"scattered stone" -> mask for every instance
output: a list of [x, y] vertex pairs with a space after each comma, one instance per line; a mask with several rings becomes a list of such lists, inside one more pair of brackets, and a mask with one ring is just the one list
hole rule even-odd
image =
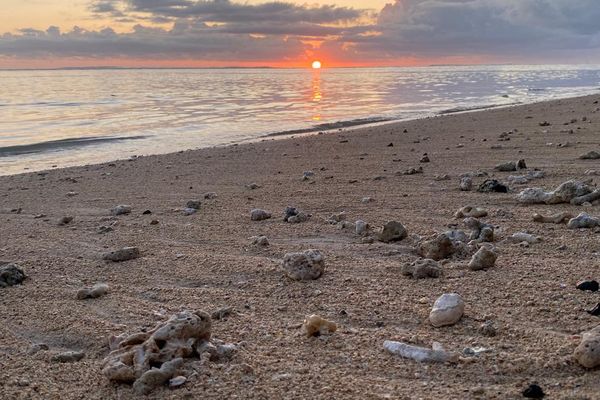
[[100, 283], [95, 285], [90, 288], [86, 288], [80, 289], [77, 293], [76, 298], [80, 300], [91, 298], [98, 298], [107, 294], [109, 290], [109, 286], [106, 284]]
[[462, 191], [468, 191], [472, 190], [473, 185], [473, 181], [471, 177], [465, 176], [467, 177], [462, 177], [459, 184], [459, 189]]
[[255, 183], [251, 183], [247, 185], [246, 184], [246, 188], [252, 190], [260, 188], [261, 186]]
[[251, 220], [254, 221], [260, 221], [264, 220], [272, 218], [271, 217], [271, 213], [261, 209], [252, 209], [251, 212]]
[[18, 265], [13, 263], [9, 263], [3, 264], [0, 261], [0, 288], [3, 288], [20, 284], [27, 278], [24, 272]]
[[417, 253], [422, 257], [427, 259], [431, 259], [437, 261], [447, 258], [455, 252], [454, 244], [447, 234], [443, 233], [438, 235], [434, 238], [430, 240], [423, 241], [417, 245]]
[[150, 225], [155, 225], [159, 224], [159, 221], [157, 220], [152, 220], [150, 223]]
[[550, 123], [546, 121], [542, 122], [540, 122], [539, 125], [540, 127], [544, 127], [551, 126], [551, 123]]
[[590, 291], [595, 292], [599, 290], [600, 286], [598, 282], [594, 280], [584, 280], [586, 281], [581, 281], [577, 283], [576, 288], [583, 291]]
[[288, 216], [286, 222], [291, 223], [300, 223], [308, 221], [311, 217], [312, 216], [311, 214], [307, 214], [303, 212], [298, 210], [296, 214], [289, 217]]
[[199, 210], [201, 206], [201, 201], [199, 200], [188, 200], [185, 207], [187, 209], [192, 209]]
[[465, 304], [460, 295], [456, 293], [449, 294], [444, 294], [438, 298], [435, 302], [429, 317], [431, 324], [435, 327], [440, 327], [454, 324], [460, 320], [464, 312]]
[[494, 242], [494, 229], [493, 225], [488, 224], [478, 220], [478, 219], [471, 217], [467, 217], [463, 222], [468, 228], [472, 230], [470, 236], [470, 240], [475, 240], [481, 242]]
[[48, 215], [41, 213], [43, 214], [38, 214], [34, 216], [34, 219], [37, 219], [44, 218]]
[[379, 235], [378, 240], [385, 243], [388, 243], [396, 241], [400, 241], [404, 239], [409, 235], [405, 227], [400, 223], [396, 221], [388, 221], [384, 226], [380, 234]]
[[113, 228], [109, 226], [103, 226], [105, 225], [98, 227], [97, 232], [99, 234], [105, 234], [110, 232], [113, 231]]
[[523, 397], [528, 398], [537, 399], [541, 399], [545, 397], [545, 394], [543, 390], [539, 385], [535, 384], [531, 384], [526, 388], [524, 389], [522, 393]]
[[313, 171], [305, 171], [303, 174], [302, 180], [308, 180], [315, 175]]
[[527, 169], [527, 167], [526, 163], [524, 159], [519, 159], [516, 164], [517, 169]]
[[545, 175], [543, 171], [529, 171], [527, 174], [523, 175], [509, 175], [506, 179], [509, 183], [514, 184], [525, 184], [531, 181], [532, 180], [544, 178]]
[[203, 194], [203, 198], [207, 200], [211, 200], [217, 198], [217, 193], [213, 192], [208, 192]]
[[419, 362], [437, 362], [441, 363], [452, 362], [457, 362], [460, 357], [457, 353], [446, 351], [438, 342], [433, 342], [432, 349], [412, 345], [400, 342], [392, 341], [385, 341], [383, 346], [385, 350], [392, 354]]
[[497, 180], [495, 179], [487, 179], [482, 183], [480, 184], [477, 190], [479, 192], [486, 193], [493, 192], [504, 193], [508, 193], [508, 187]]
[[576, 217], [571, 219], [567, 224], [567, 228], [572, 229], [588, 228], [593, 228], [600, 225], [600, 218], [593, 217], [586, 213], [582, 212]]
[[62, 363], [70, 363], [79, 361], [85, 357], [85, 353], [78, 351], [68, 351], [58, 354], [57, 354], [51, 357], [51, 361], [53, 362]]
[[265, 236], [259, 235], [261, 236], [254, 236], [250, 238], [251, 242], [252, 245], [256, 247], [265, 247], [270, 245], [268, 238]]
[[430, 160], [427, 153], [424, 153], [424, 154], [420, 160], [421, 163], [429, 163], [430, 161]]
[[187, 382], [187, 378], [185, 376], [181, 376], [181, 375], [170, 379], [169, 382], [169, 388], [174, 389], [179, 387], [183, 385]]
[[74, 218], [75, 217], [69, 216], [63, 216], [58, 222], [59, 225], [66, 225], [72, 222]]
[[45, 351], [49, 350], [49, 346], [47, 344], [43, 343], [37, 343], [39, 344], [34, 344], [27, 350], [27, 354], [32, 355], [36, 354], [41, 351]]
[[121, 215], [130, 214], [132, 210], [132, 207], [128, 205], [117, 205], [117, 206], [111, 209], [111, 214], [115, 216]]
[[468, 265], [469, 269], [475, 271], [482, 270], [494, 267], [497, 258], [497, 254], [493, 251], [483, 246], [472, 256], [472, 258]]
[[573, 214], [566, 212], [561, 212], [547, 216], [544, 216], [540, 214], [536, 213], [533, 216], [533, 222], [548, 223], [561, 224], [566, 223], [573, 218]]
[[416, 168], [412, 167], [410, 168], [409, 168], [403, 172], [402, 171], [402, 175], [410, 175], [419, 174], [423, 173], [423, 169], [422, 167]]
[[503, 172], [516, 171], [517, 169], [517, 163], [513, 161], [505, 163], [499, 164], [494, 167], [494, 170]]
[[589, 152], [584, 154], [579, 157], [579, 159], [586, 160], [593, 160], [600, 159], [600, 153], [595, 151], [589, 151]]
[[151, 215], [152, 213], [152, 211], [150, 210], [146, 210], [142, 212], [142, 215]]
[[600, 366], [600, 325], [591, 330], [582, 334], [582, 340], [575, 350], [574, 356], [578, 363], [584, 367], [591, 369]]
[[517, 195], [517, 201], [524, 204], [537, 204], [541, 203], [550, 204], [568, 203], [574, 199], [588, 194], [592, 192], [592, 190], [587, 184], [574, 180], [570, 180], [563, 183], [553, 191], [546, 192], [541, 188], [526, 188]]
[[282, 265], [284, 270], [288, 277], [295, 280], [314, 280], [319, 278], [323, 274], [325, 265], [324, 264], [324, 260], [322, 254], [317, 250], [310, 249], [303, 252], [295, 253], [288, 253], [284, 256]]
[[354, 223], [355, 227], [355, 233], [360, 236], [366, 235], [368, 232], [369, 228], [369, 224], [362, 220], [358, 220]]
[[196, 356], [205, 352], [204, 346], [209, 342], [211, 335], [211, 318], [207, 313], [201, 312], [184, 311], [173, 316], [167, 321], [148, 332], [140, 332], [129, 336], [124, 334], [109, 339], [111, 351], [103, 362], [102, 371], [109, 380], [118, 382], [133, 383], [134, 390], [138, 395], [150, 393], [156, 387], [164, 384], [177, 375], [178, 370], [183, 366], [184, 359]]
[[436, 174], [433, 179], [435, 180], [433, 181], [444, 181], [449, 180], [451, 179], [450, 175], [446, 174]]
[[592, 192], [572, 199], [569, 204], [576, 205], [584, 205], [584, 206], [591, 203], [596, 200], [600, 199], [600, 189], [597, 189]]
[[226, 318], [230, 316], [234, 311], [233, 307], [224, 307], [215, 311], [211, 314], [211, 318], [214, 320], [221, 320]]
[[472, 206], [465, 206], [458, 210], [454, 215], [455, 218], [467, 218], [465, 217], [479, 218], [484, 217], [488, 215], [487, 211], [481, 208]]
[[492, 337], [496, 336], [497, 334], [497, 330], [493, 322], [493, 321], [488, 320], [479, 326], [479, 331], [483, 336]]
[[187, 207], [183, 209], [183, 211], [184, 215], [189, 216], [194, 214], [197, 213], [198, 209], [197, 208], [193, 208]]
[[600, 303], [599, 303], [591, 309], [587, 311], [590, 315], [596, 316], [600, 316]]
[[516, 232], [518, 233], [514, 233], [510, 238], [509, 236], [509, 241], [513, 242], [514, 243], [519, 243], [526, 242], [530, 244], [541, 242], [541, 238], [537, 236], [523, 232]]
[[305, 319], [303, 323], [303, 329], [307, 337], [315, 337], [320, 336], [324, 334], [329, 334], [334, 333], [337, 329], [337, 325], [333, 322], [327, 320], [318, 315], [313, 314]]
[[120, 262], [126, 261], [138, 258], [140, 257], [140, 252], [139, 248], [135, 247], [124, 247], [124, 248], [117, 250], [104, 254], [103, 259], [107, 261]]
[[347, 216], [346, 212], [344, 211], [334, 214], [332, 214], [326, 221], [331, 224], [337, 224], [345, 220]]
[[419, 259], [410, 264], [403, 265], [402, 270], [402, 274], [406, 276], [411, 276], [415, 279], [419, 279], [431, 277], [432, 278], [439, 278], [442, 274], [442, 269], [438, 262], [432, 259]]
[[370, 197], [364, 197], [361, 199], [361, 203], [365, 204], [368, 203], [372, 202], [375, 200]]

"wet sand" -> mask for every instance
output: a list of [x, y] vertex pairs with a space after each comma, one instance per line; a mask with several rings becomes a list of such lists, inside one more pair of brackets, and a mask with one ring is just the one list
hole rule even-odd
[[[570, 230], [563, 225], [533, 223], [533, 213], [582, 212], [600, 216], [598, 206], [518, 205], [514, 195], [529, 185], [552, 189], [568, 179], [594, 179], [583, 172], [600, 168], [599, 160], [578, 160], [580, 154], [600, 149], [599, 95], [579, 98], [452, 115], [337, 132], [141, 158], [98, 165], [0, 177], [0, 260], [17, 262], [29, 276], [24, 284], [0, 290], [0, 397], [8, 399], [136, 399], [130, 386], [110, 383], [100, 372], [109, 336], [149, 328], [184, 309], [214, 311], [227, 305], [237, 310], [231, 317], [213, 322], [213, 337], [243, 345], [231, 361], [200, 368], [181, 389], [158, 388], [149, 398], [336, 399], [522, 398], [521, 390], [536, 381], [551, 399], [595, 399], [600, 391], [600, 370], [586, 370], [571, 359], [581, 332], [599, 325], [600, 318], [584, 312], [600, 301], [599, 294], [575, 290], [577, 280], [600, 277], [598, 229]], [[466, 205], [483, 206], [490, 214], [483, 220], [496, 226], [497, 266], [484, 272], [467, 270], [468, 259], [445, 262], [443, 278], [414, 280], [401, 275], [402, 266], [417, 259], [409, 242], [364, 244], [358, 235], [325, 222], [330, 215], [346, 210], [349, 221], [363, 219], [376, 229], [391, 219], [402, 222], [411, 234], [429, 236], [454, 226], [465, 227], [453, 212]], [[510, 193], [462, 192], [458, 188], [460, 174], [481, 169], [502, 182], [513, 172], [494, 172], [496, 163], [525, 159], [530, 170], [541, 169], [547, 176], [528, 185], [510, 185]], [[485, 347], [491, 351], [450, 364], [421, 364], [385, 353], [382, 342], [391, 338], [429, 347], [434, 340], [459, 353], [466, 347]], [[311, 282], [294, 282], [283, 275], [278, 264], [286, 252], [320, 249], [327, 265], [323, 277]], [[464, 317], [454, 326], [433, 328], [427, 319], [435, 298], [447, 292], [459, 292], [467, 304]], [[330, 336], [306, 338], [299, 327], [304, 318], [314, 313], [336, 322], [339, 330]], [[139, 246], [143, 257], [122, 263], [102, 262], [102, 253], [125, 246]], [[77, 290], [100, 282], [108, 283], [111, 293], [98, 299], [76, 300]], [[526, 247], [501, 241], [513, 233], [525, 231], [540, 236], [544, 241]], [[284, 207], [294, 206], [313, 215], [307, 223], [289, 224], [282, 221]], [[52, 355], [67, 350], [83, 350], [87, 356], [77, 363], [51, 363]], [[251, 247], [248, 237], [265, 234], [272, 245], [262, 250]], [[253, 207], [273, 212], [270, 220], [256, 222], [249, 220]], [[189, 217], [181, 209], [191, 199], [202, 199], [200, 211]], [[497, 336], [484, 336], [477, 328], [488, 319], [497, 326]], [[114, 217], [109, 210], [120, 203], [133, 206], [132, 214]], [[46, 343], [50, 350], [26, 354], [33, 343]], [[422, 166], [423, 174], [405, 175], [395, 173]], [[516, 130], [507, 142], [497, 140], [502, 132]], [[59, 226], [57, 221], [67, 215], [75, 217], [70, 224]], [[217, 199], [202, 200], [205, 192], [216, 192]], [[111, 226], [113, 231], [99, 235], [99, 226]], [[448, 173], [450, 180], [436, 181], [434, 176]], [[308, 180], [302, 180], [304, 170], [316, 173]], [[262, 187], [252, 191], [245, 186], [254, 182]], [[432, 162], [418, 162], [426, 152]], [[475, 187], [487, 178], [475, 177]], [[374, 202], [360, 202], [368, 195]]]

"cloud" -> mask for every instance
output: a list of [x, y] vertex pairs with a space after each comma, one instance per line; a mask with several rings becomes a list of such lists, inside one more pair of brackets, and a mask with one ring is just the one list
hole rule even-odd
[[345, 63], [361, 64], [366, 61], [392, 63], [396, 60], [412, 59], [423, 62], [459, 59], [516, 62], [540, 61], [559, 62], [600, 61], [600, 2], [596, 0], [395, 0], [373, 15], [364, 10], [332, 5], [310, 5], [276, 1], [254, 4], [230, 0], [97, 0], [90, 2], [90, 13], [117, 22], [127, 22], [135, 25], [130, 32], [118, 33], [110, 28], [94, 31], [77, 27], [63, 33], [54, 26], [45, 31], [24, 29], [17, 33], [0, 35], [0, 56], [17, 58], [50, 57], [126, 58], [218, 60], [247, 61], [300, 60], [313, 53]]

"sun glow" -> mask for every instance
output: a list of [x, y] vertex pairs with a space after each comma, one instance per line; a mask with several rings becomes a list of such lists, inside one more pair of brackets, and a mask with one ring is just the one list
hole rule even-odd
[[314, 62], [313, 60], [312, 67], [314, 69], [321, 69], [322, 65], [320, 61], [316, 60]]

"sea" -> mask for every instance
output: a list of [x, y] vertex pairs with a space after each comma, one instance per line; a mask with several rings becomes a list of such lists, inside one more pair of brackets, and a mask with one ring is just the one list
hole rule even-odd
[[370, 68], [280, 69], [120, 69], [0, 70], [0, 176], [69, 166], [91, 164], [138, 156], [241, 143], [249, 141], [349, 128], [362, 125], [429, 117], [440, 114], [514, 105], [591, 94], [600, 94], [600, 65], [487, 65], [483, 66], [450, 66]]

